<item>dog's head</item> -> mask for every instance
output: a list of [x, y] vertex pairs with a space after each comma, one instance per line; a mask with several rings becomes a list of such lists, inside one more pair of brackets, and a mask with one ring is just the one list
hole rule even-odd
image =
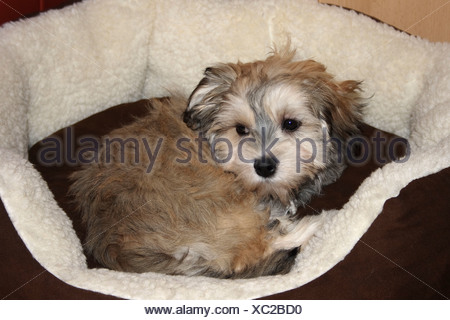
[[[183, 119], [189, 127], [203, 133], [210, 143], [216, 159], [226, 170], [234, 173], [248, 188], [257, 192], [264, 197], [275, 197], [284, 202], [288, 201], [296, 189], [305, 181], [313, 179], [339, 157], [332, 156], [338, 147], [342, 147], [349, 136], [358, 131], [357, 127], [361, 119], [362, 100], [359, 94], [359, 82], [355, 81], [338, 82], [326, 71], [323, 65], [312, 60], [302, 61], [293, 61], [294, 52], [286, 50], [281, 53], [277, 52], [265, 60], [250, 63], [222, 64], [206, 69], [203, 78], [191, 95]], [[342, 142], [342, 146], [337, 145], [338, 138]]]

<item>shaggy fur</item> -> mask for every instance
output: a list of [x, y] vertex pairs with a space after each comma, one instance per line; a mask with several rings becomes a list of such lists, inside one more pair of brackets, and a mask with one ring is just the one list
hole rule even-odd
[[87, 227], [86, 251], [107, 268], [133, 272], [160, 272], [169, 274], [202, 275], [224, 278], [237, 278], [288, 273], [294, 263], [299, 247], [311, 237], [321, 222], [321, 216], [295, 219], [296, 206], [303, 204], [325, 184], [334, 181], [344, 169], [342, 141], [358, 130], [360, 100], [357, 81], [335, 82], [320, 63], [312, 61], [292, 62], [293, 52], [276, 53], [264, 61], [221, 65], [206, 70], [204, 78], [187, 101], [177, 98], [149, 101], [149, 115], [104, 137], [100, 151], [92, 156], [94, 161], [73, 175], [74, 182], [71, 189]]

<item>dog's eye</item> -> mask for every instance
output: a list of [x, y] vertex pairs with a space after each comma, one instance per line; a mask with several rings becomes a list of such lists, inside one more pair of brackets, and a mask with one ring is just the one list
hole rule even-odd
[[285, 119], [282, 124], [282, 129], [286, 131], [292, 132], [297, 130], [301, 125], [301, 122], [297, 120], [291, 119]]
[[236, 126], [236, 131], [238, 135], [242, 136], [247, 135], [249, 134], [249, 130], [243, 125], [239, 124], [237, 125]]

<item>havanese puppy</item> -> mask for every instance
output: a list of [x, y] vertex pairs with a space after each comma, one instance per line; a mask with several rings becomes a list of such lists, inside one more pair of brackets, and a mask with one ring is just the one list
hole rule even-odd
[[305, 205], [325, 185], [337, 180], [344, 168], [345, 141], [357, 132], [361, 117], [362, 98], [359, 93], [359, 81], [337, 81], [316, 61], [293, 61], [294, 52], [286, 49], [275, 53], [265, 60], [250, 63], [222, 64], [206, 69], [204, 77], [188, 99], [177, 98], [149, 100], [149, 114], [131, 124], [115, 130], [105, 137], [92, 162], [72, 175], [73, 183], [70, 190], [81, 212], [87, 231], [84, 249], [106, 268], [132, 272], [159, 272], [174, 275], [202, 275], [223, 278], [243, 278], [287, 273], [293, 265], [300, 246], [306, 243], [321, 224], [322, 216], [296, 217], [297, 206]]

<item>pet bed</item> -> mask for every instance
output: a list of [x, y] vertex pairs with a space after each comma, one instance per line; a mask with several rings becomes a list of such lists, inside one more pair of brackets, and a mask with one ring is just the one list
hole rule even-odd
[[[2, 295], [10, 297], [105, 298], [115, 297], [141, 299], [225, 299], [256, 298], [284, 292], [274, 297], [289, 298], [443, 298], [449, 295], [448, 206], [450, 151], [450, 45], [430, 42], [407, 35], [356, 13], [319, 4], [313, 0], [280, 1], [156, 0], [88, 0], [61, 10], [49, 12], [32, 19], [6, 25], [0, 31], [0, 108], [2, 116], [0, 130], [0, 195], [11, 222], [2, 214], [2, 251], [7, 254], [6, 273]], [[408, 139], [410, 148], [406, 156], [356, 178], [357, 184], [338, 206], [322, 208], [327, 220], [324, 227], [301, 252], [293, 270], [288, 275], [244, 280], [225, 280], [168, 276], [157, 274], [129, 274], [98, 268], [89, 268], [73, 223], [57, 202], [43, 176], [28, 160], [29, 148], [53, 132], [111, 106], [144, 98], [168, 95], [168, 89], [188, 94], [199, 80], [204, 68], [217, 62], [254, 60], [265, 56], [273, 44], [283, 44], [289, 36], [299, 59], [313, 58], [327, 65], [329, 71], [343, 79], [363, 79], [366, 96], [371, 96], [364, 120], [372, 126]], [[32, 256], [33, 260], [17, 237], [14, 228]], [[113, 118], [121, 118], [126, 112], [114, 113]], [[89, 125], [102, 126], [101, 118]], [[124, 110], [132, 110], [134, 104], [127, 104]]]

